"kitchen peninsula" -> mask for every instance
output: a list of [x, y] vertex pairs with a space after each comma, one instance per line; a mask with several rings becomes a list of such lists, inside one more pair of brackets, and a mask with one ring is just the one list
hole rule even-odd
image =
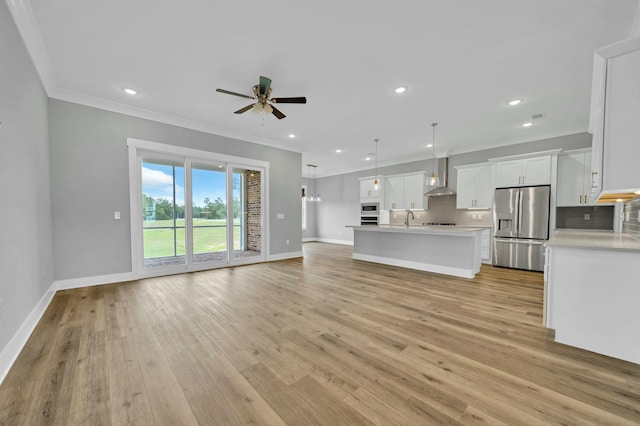
[[353, 259], [361, 260], [438, 273], [468, 278], [472, 278], [480, 271], [481, 257], [481, 240], [483, 228], [469, 228], [446, 226], [414, 226], [382, 225], [376, 226], [367, 225], [354, 227], [354, 238]]

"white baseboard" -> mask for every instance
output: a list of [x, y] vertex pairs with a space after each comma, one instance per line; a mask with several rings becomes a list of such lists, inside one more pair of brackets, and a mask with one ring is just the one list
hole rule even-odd
[[302, 242], [319, 242], [335, 244], [346, 245], [353, 245], [353, 241], [351, 240], [341, 240], [337, 239], [321, 238], [307, 238], [302, 240], [304, 241]]
[[443, 274], [456, 276], [464, 278], [474, 278], [475, 274], [472, 270], [425, 263], [383, 257], [358, 253], [353, 253], [352, 258], [357, 260], [361, 260], [378, 263], [401, 267]]
[[294, 258], [303, 257], [303, 255], [302, 251], [298, 251], [296, 252], [282, 253], [269, 255], [268, 260], [269, 261], [273, 261], [289, 259]]
[[129, 272], [125, 273], [121, 273], [97, 276], [84, 277], [62, 280], [58, 280], [54, 281], [53, 285], [56, 290], [64, 290], [98, 285], [115, 283], [134, 280], [141, 278], [135, 276], [133, 272]]
[[46, 310], [56, 291], [53, 283], [46, 291], [28, 316], [0, 354], [0, 385], [3, 381], [17, 358], [42, 316]]

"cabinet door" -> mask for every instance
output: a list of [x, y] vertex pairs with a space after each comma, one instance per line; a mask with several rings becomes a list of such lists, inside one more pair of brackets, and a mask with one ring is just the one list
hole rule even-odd
[[380, 194], [382, 186], [382, 181], [379, 177], [378, 181], [379, 181], [378, 189], [375, 189], [374, 185], [375, 179], [365, 179], [360, 181], [360, 199], [368, 199], [373, 198], [380, 197]]
[[414, 175], [409, 175], [404, 177], [404, 207], [410, 209], [424, 209], [424, 203], [424, 175], [422, 174], [416, 174]]
[[385, 179], [385, 200], [384, 205], [386, 210], [395, 209], [402, 209], [406, 208], [404, 205], [404, 176], [398, 177], [390, 177]]
[[640, 144], [637, 139], [640, 132], [640, 122], [639, 117], [640, 103], [640, 49], [608, 59], [607, 74], [604, 133], [603, 190], [628, 190], [640, 187], [640, 167], [638, 167], [638, 158], [640, 158]]
[[551, 156], [543, 156], [541, 157], [526, 158], [522, 160], [523, 185], [537, 185], [550, 184], [551, 174]]
[[586, 193], [584, 190], [584, 184], [585, 166], [590, 170], [590, 165], [585, 163], [585, 153], [576, 153], [558, 156], [557, 189], [557, 206], [575, 206], [585, 203], [584, 197]]
[[477, 190], [475, 206], [477, 208], [491, 208], [494, 190], [494, 187], [492, 183], [492, 168], [488, 165], [478, 167], [476, 174], [476, 178]]
[[495, 180], [496, 187], [509, 187], [522, 185], [522, 160], [516, 160], [498, 161], [495, 166], [496, 174], [496, 182]]
[[591, 174], [592, 168], [592, 156], [591, 152], [584, 153], [583, 187], [583, 191], [582, 194], [584, 195], [583, 200], [583, 204], [590, 204], [588, 198], [591, 192], [592, 182], [592, 172]]
[[457, 170], [457, 186], [456, 190], [457, 194], [456, 201], [456, 208], [460, 209], [473, 208], [475, 203], [477, 192], [477, 183], [476, 179], [477, 173], [477, 168], [465, 168]]

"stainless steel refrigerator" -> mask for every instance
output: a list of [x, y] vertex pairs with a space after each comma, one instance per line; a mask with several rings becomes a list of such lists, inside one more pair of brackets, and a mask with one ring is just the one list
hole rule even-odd
[[550, 191], [550, 185], [527, 187], [499, 188], [495, 190], [493, 209], [493, 265], [521, 269], [537, 271], [544, 271], [544, 243], [549, 237]]

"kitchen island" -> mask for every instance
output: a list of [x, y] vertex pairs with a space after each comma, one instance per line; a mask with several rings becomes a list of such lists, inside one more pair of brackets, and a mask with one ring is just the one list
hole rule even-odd
[[638, 302], [640, 298], [640, 288], [637, 271], [640, 264], [640, 240], [631, 235], [615, 233], [608, 231], [583, 231], [564, 230], [556, 232], [546, 244], [544, 311], [544, 326], [555, 330], [555, 341], [610, 356], [640, 364], [640, 318], [638, 312]]
[[367, 225], [354, 227], [354, 238], [353, 259], [361, 260], [426, 271], [468, 278], [472, 278], [480, 271], [481, 257], [481, 241], [483, 228], [460, 228], [452, 226], [426, 226]]

